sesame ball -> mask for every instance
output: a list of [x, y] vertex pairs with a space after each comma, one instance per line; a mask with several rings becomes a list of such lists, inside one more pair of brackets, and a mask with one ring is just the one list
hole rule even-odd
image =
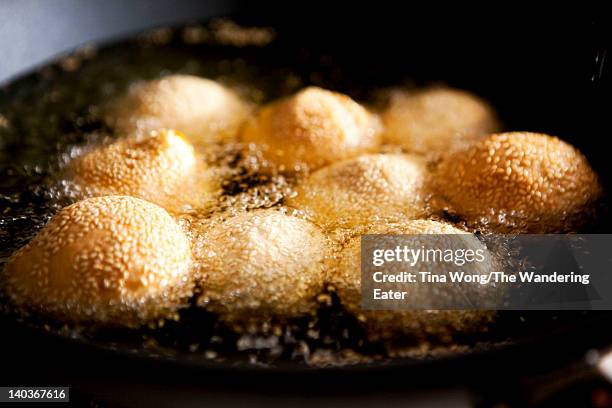
[[255, 143], [261, 146], [267, 159], [286, 170], [293, 170], [305, 166], [312, 170], [333, 162], [352, 157], [370, 151], [379, 144], [379, 120], [348, 96], [315, 87], [309, 87], [292, 96], [263, 107], [255, 117], [247, 123], [240, 138], [245, 142]]
[[181, 133], [171, 130], [160, 130], [144, 135], [124, 138], [103, 146], [97, 147], [74, 160], [70, 165], [70, 170], [73, 175], [74, 182], [84, 190], [86, 195], [100, 196], [105, 195], [130, 195], [153, 202], [171, 211], [177, 211], [185, 206], [198, 207], [209, 201], [218, 187], [211, 173], [207, 172], [204, 164], [198, 162], [192, 146]]
[[212, 80], [189, 75], [170, 75], [160, 79], [137, 83], [131, 86], [125, 95], [112, 104], [105, 117], [107, 123], [121, 134], [145, 133], [162, 128], [175, 129], [186, 134], [190, 141], [196, 145], [231, 140], [235, 138], [242, 123], [250, 113], [250, 107], [230, 90]]
[[287, 205], [303, 211], [311, 219], [317, 224], [328, 227], [351, 227], [403, 217], [411, 218], [421, 216], [425, 211], [424, 199], [425, 193], [423, 189], [426, 171], [424, 162], [420, 157], [400, 154], [370, 154], [339, 162], [315, 171], [297, 186], [297, 195], [286, 200]]
[[136, 326], [159, 319], [174, 317], [177, 310], [192, 293], [192, 283], [190, 277], [191, 249], [187, 238], [175, 221], [164, 209], [140, 199], [123, 196], [107, 196], [87, 199], [63, 208], [29, 243], [20, 249], [10, 259], [5, 270], [9, 294], [16, 304], [37, 312], [71, 322], [92, 322], [115, 326]]
[[407, 151], [422, 154], [429, 154], [436, 155], [458, 149], [495, 131], [499, 131], [499, 125], [494, 111], [487, 103], [476, 96], [467, 92], [455, 89], [442, 87], [435, 87], [414, 91], [397, 91], [392, 94], [389, 105], [381, 116], [385, 127], [384, 142], [401, 146]]
[[[339, 254], [337, 261], [329, 270], [328, 282], [338, 295], [342, 305], [361, 322], [369, 340], [396, 343], [408, 342], [413, 340], [432, 339], [439, 341], [451, 341], [454, 335], [461, 332], [472, 332], [482, 330], [493, 320], [494, 312], [486, 310], [363, 310], [361, 306], [361, 238], [357, 236], [346, 243]], [[422, 238], [422, 243], [427, 248], [463, 248], [482, 249], [488, 254], [486, 247], [474, 236], [445, 223], [429, 220], [412, 220], [404, 222], [391, 224], [377, 224], [365, 232], [369, 234], [405, 234], [412, 235], [437, 234], [429, 238]], [[407, 292], [413, 304], [429, 304], [438, 297], [443, 304], [450, 304], [453, 298], [462, 299], [465, 295], [470, 299], [481, 299], [482, 301], [497, 302], [499, 294], [498, 289], [490, 285], [458, 284], [448, 284], [437, 290], [433, 284], [410, 283], [395, 289]], [[467, 273], [488, 274], [492, 269], [492, 258], [489, 253], [482, 265], [478, 263], [463, 268]], [[410, 271], [430, 270], [434, 273], [447, 272], [442, 264], [423, 264], [418, 262]], [[406, 266], [400, 263], [392, 267], [385, 266], [384, 270], [393, 273], [404, 271]], [[435, 268], [440, 266], [441, 270], [436, 272]]]
[[316, 297], [322, 291], [324, 276], [324, 262], [329, 253], [328, 241], [318, 228], [305, 220], [270, 209], [240, 214], [212, 226], [197, 246], [196, 255], [203, 278], [201, 303], [209, 310], [219, 314], [223, 320], [240, 323], [263, 322], [270, 318], [283, 319], [300, 316], [313, 312], [317, 306]]
[[577, 149], [557, 138], [543, 134], [523, 132], [513, 132], [492, 135], [470, 147], [446, 158], [440, 165], [434, 178], [437, 191], [448, 209], [474, 222], [484, 222], [495, 228], [496, 224], [502, 228], [507, 222], [532, 232], [552, 232], [565, 220], [580, 212], [598, 196], [600, 189], [595, 172], [591, 168], [586, 159]]

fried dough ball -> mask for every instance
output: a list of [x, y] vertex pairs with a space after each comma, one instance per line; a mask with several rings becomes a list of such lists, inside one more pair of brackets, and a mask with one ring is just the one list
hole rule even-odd
[[171, 75], [160, 79], [138, 83], [130, 87], [126, 94], [112, 105], [106, 115], [106, 120], [109, 125], [116, 128], [121, 134], [145, 133], [162, 128], [175, 129], [186, 134], [190, 141], [196, 145], [214, 142], [233, 140], [243, 122], [251, 112], [249, 106], [230, 90], [214, 81], [190, 75]]
[[135, 196], [155, 203], [171, 211], [178, 210], [187, 206], [198, 207], [210, 201], [214, 192], [219, 188], [211, 173], [204, 168], [204, 164], [198, 162], [192, 146], [180, 133], [170, 130], [162, 130], [143, 135], [121, 139], [110, 144], [96, 148], [77, 158], [71, 164], [70, 169], [73, 174], [74, 182], [88, 193], [97, 196], [114, 194]]
[[412, 218], [422, 215], [425, 211], [423, 188], [426, 170], [424, 161], [420, 157], [398, 154], [371, 154], [339, 162], [318, 170], [312, 174], [298, 186], [296, 196], [287, 200], [286, 204], [302, 211], [319, 225], [333, 227], [351, 227], [402, 217]]
[[[357, 236], [346, 243], [341, 251], [336, 265], [330, 268], [328, 281], [335, 290], [343, 306], [351, 313], [357, 316], [364, 328], [369, 340], [393, 343], [409, 342], [413, 340], [430, 339], [445, 341], [451, 341], [453, 336], [460, 332], [476, 332], [486, 328], [486, 324], [492, 321], [495, 313], [487, 310], [363, 310], [361, 306], [361, 239]], [[405, 222], [385, 225], [379, 224], [366, 231], [367, 234], [408, 234], [412, 235], [435, 234], [454, 234], [450, 239], [447, 235], [437, 235], [422, 241], [426, 248], [462, 248], [483, 249], [488, 255], [483, 263], [478, 263], [462, 268], [468, 273], [488, 274], [492, 269], [493, 259], [483, 244], [474, 236], [445, 223], [428, 220], [413, 220]], [[479, 299], [479, 305], [498, 302], [499, 290], [489, 285], [453, 284], [437, 290], [431, 285], [414, 283], [395, 288], [395, 290], [409, 291], [408, 295], [415, 304], [430, 304], [439, 300], [441, 304], [449, 304], [452, 299]], [[384, 271], [392, 273], [406, 271], [406, 265], [399, 263], [393, 266], [385, 265]], [[417, 263], [411, 270], [417, 271], [428, 270], [435, 272], [430, 264]], [[442, 269], [438, 273], [446, 272], [445, 266], [434, 264]], [[390, 284], [383, 289], [391, 289], [394, 284]], [[419, 269], [419, 265], [423, 265], [424, 269]]]
[[202, 296], [198, 301], [208, 309], [219, 314], [223, 320], [241, 324], [263, 322], [273, 317], [281, 319], [304, 315], [314, 311], [317, 304], [316, 297], [322, 291], [324, 280], [324, 262], [329, 254], [328, 241], [318, 228], [305, 220], [273, 210], [258, 210], [238, 215], [212, 226], [200, 242], [195, 252], [203, 275]]
[[255, 118], [251, 119], [243, 130], [241, 138], [244, 142], [255, 143], [261, 146], [267, 159], [285, 169], [292, 170], [305, 165], [311, 169], [315, 169], [330, 163], [355, 156], [370, 151], [379, 144], [379, 123], [378, 119], [349, 97], [345, 95], [314, 87], [309, 87], [294, 95], [263, 107]]
[[508, 223], [532, 232], [553, 232], [560, 224], [584, 210], [599, 195], [600, 189], [596, 175], [585, 158], [577, 149], [557, 138], [543, 134], [520, 132], [511, 132], [492, 135], [463, 151], [458, 152], [446, 158], [440, 165], [435, 178], [438, 193], [446, 203], [447, 208], [471, 221], [482, 222], [501, 228]]
[[103, 324], [135, 327], [161, 318], [174, 318], [177, 310], [192, 293], [192, 283], [190, 277], [191, 249], [186, 235], [165, 210], [144, 200], [125, 196], [107, 196], [87, 199], [63, 208], [30, 242], [15, 253], [8, 262], [6, 270], [9, 292], [16, 304], [63, 320], [75, 322], [95, 322]]
[[458, 149], [493, 132], [500, 131], [494, 110], [484, 101], [474, 95], [467, 92], [455, 89], [442, 87], [434, 87], [416, 91], [396, 91], [391, 96], [390, 104], [382, 115], [382, 119], [386, 129], [384, 138], [387, 143], [400, 145], [408, 151], [423, 154], [439, 154]]

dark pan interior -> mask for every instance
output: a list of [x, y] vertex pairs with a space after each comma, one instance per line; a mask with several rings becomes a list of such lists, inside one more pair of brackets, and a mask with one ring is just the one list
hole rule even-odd
[[[279, 41], [264, 50], [246, 49], [245, 56], [259, 60], [270, 71], [289, 64], [305, 82], [345, 92], [358, 99], [369, 99], [374, 88], [409, 83], [427, 83], [439, 81], [476, 92], [492, 102], [508, 129], [538, 131], [557, 135], [578, 147], [589, 159], [608, 191], [612, 180], [605, 140], [610, 133], [610, 121], [603, 115], [610, 97], [608, 68], [601, 65], [605, 37], [601, 24], [588, 20], [544, 20], [536, 17], [514, 16], [484, 20], [476, 17], [451, 19], [427, 15], [359, 12], [357, 17], [335, 12], [322, 14], [300, 9], [281, 15], [271, 14], [263, 18], [251, 9], [235, 16], [241, 23], [276, 27]], [[88, 342], [67, 339], [0, 317], [3, 353], [17, 378], [31, 374], [31, 367], [40, 367], [39, 376], [50, 375], [43, 367], [53, 366], [53, 376], [76, 367], [89, 375], [112, 373], [120, 376], [163, 377], [169, 380], [226, 381], [229, 377], [243, 385], [255, 385], [274, 377], [290, 387], [304, 386], [301, 382], [292, 383], [284, 374], [290, 371], [322, 385], [352, 387], [366, 378], [370, 386], [377, 384], [372, 379], [372, 372], [384, 374], [384, 378], [402, 381], [408, 377], [415, 381], [453, 381], [459, 373], [464, 381], [486, 377], [492, 369], [510, 375], [514, 370], [539, 369], [580, 355], [586, 348], [604, 345], [611, 339], [609, 312], [505, 312], [498, 323], [506, 327], [494, 345], [484, 345], [470, 353], [437, 358], [407, 359], [322, 369], [288, 361], [275, 363], [272, 370], [229, 358], [223, 362], [210, 362], [181, 354], [170, 357], [131, 349], [129, 339], [116, 338], [112, 341]], [[0, 109], [20, 93], [37, 92], [38, 76], [31, 73], [0, 90]], [[601, 233], [612, 231], [606, 211], [589, 231]], [[515, 365], [518, 358], [525, 364]], [[0, 163], [1, 168], [11, 163]]]

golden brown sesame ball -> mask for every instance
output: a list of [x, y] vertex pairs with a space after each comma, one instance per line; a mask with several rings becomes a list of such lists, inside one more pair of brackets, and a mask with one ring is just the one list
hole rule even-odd
[[17, 304], [38, 312], [72, 322], [94, 322], [111, 325], [136, 326], [158, 319], [174, 317], [176, 311], [191, 294], [192, 284], [190, 277], [191, 249], [185, 234], [165, 210], [147, 201], [125, 196], [107, 196], [87, 199], [63, 208], [30, 242], [15, 253], [8, 262], [6, 270], [9, 293]]
[[138, 83], [130, 87], [126, 95], [119, 99], [107, 112], [106, 120], [109, 125], [114, 127], [122, 134], [144, 133], [162, 128], [175, 129], [186, 134], [190, 141], [195, 144], [202, 144], [230, 140], [234, 139], [242, 123], [250, 113], [250, 108], [233, 92], [214, 81], [190, 75], [172, 75], [159, 79]]
[[[361, 240], [359, 236], [347, 242], [341, 251], [336, 264], [330, 268], [328, 281], [335, 290], [343, 306], [361, 321], [369, 339], [373, 341], [390, 341], [400, 343], [405, 340], [412, 340], [425, 338], [450, 341], [455, 333], [482, 330], [493, 318], [495, 312], [483, 310], [363, 310], [361, 306]], [[413, 220], [394, 224], [377, 224], [365, 232], [369, 234], [407, 234], [411, 235], [440, 234], [421, 242], [428, 248], [465, 248], [482, 249], [488, 254], [486, 247], [474, 236], [445, 223], [428, 220]], [[441, 298], [441, 303], [450, 304], [443, 299], [459, 298], [480, 299], [484, 302], [498, 302], [499, 290], [487, 285], [461, 284], [451, 284], [438, 291], [431, 285], [414, 283], [409, 285], [403, 285], [395, 290], [409, 291], [410, 300], [418, 304], [431, 304], [432, 297]], [[487, 254], [486, 261], [463, 268], [468, 273], [486, 274], [491, 271], [493, 258]], [[395, 273], [406, 270], [404, 264], [398, 263], [392, 267], [384, 266], [384, 271]], [[432, 270], [431, 264], [425, 264], [421, 270], [418, 262], [411, 271]], [[441, 264], [439, 273], [447, 272]], [[454, 234], [461, 234], [461, 240]], [[453, 238], [449, 238], [447, 234], [453, 234]]]
[[370, 154], [339, 162], [315, 171], [297, 187], [297, 196], [287, 199], [287, 205], [305, 212], [306, 216], [320, 225], [332, 227], [350, 227], [393, 219], [398, 217], [409, 218], [420, 216], [425, 212], [423, 186], [425, 178], [425, 163], [420, 157], [400, 154]]
[[186, 206], [197, 207], [209, 201], [213, 193], [218, 187], [212, 176], [196, 158], [193, 147], [180, 133], [170, 130], [161, 130], [142, 135], [121, 139], [107, 145], [96, 148], [77, 158], [71, 164], [70, 169], [73, 174], [75, 183], [84, 189], [86, 194], [97, 195], [130, 195], [151, 201], [169, 210], [176, 211]]
[[408, 151], [423, 154], [439, 154], [460, 148], [499, 129], [499, 125], [494, 111], [487, 103], [474, 95], [467, 92], [455, 89], [442, 87], [434, 87], [416, 91], [397, 91], [393, 93], [388, 107], [382, 115], [382, 119], [385, 126], [384, 140], [388, 143], [402, 146]]
[[264, 150], [264, 154], [269, 160], [286, 169], [291, 170], [304, 165], [314, 169], [336, 161], [356, 156], [362, 153], [370, 151], [379, 144], [379, 120], [357, 103], [345, 95], [314, 87], [309, 87], [292, 96], [263, 107], [255, 118], [251, 119], [244, 128], [241, 137], [243, 141], [260, 145]]
[[596, 175], [585, 158], [577, 149], [555, 137], [542, 134], [522, 132], [513, 132], [492, 135], [463, 151], [458, 152], [446, 158], [440, 165], [434, 180], [438, 193], [447, 203], [448, 209], [473, 221], [484, 221], [492, 226], [511, 222], [530, 231], [539, 232], [553, 231], [559, 223], [581, 211], [598, 196], [600, 189]]
[[196, 247], [196, 254], [203, 277], [201, 304], [205, 304], [207, 309], [220, 314], [223, 320], [235, 322], [262, 322], [272, 318], [283, 319], [307, 314], [316, 308], [316, 297], [322, 291], [324, 278], [324, 263], [329, 251], [327, 239], [317, 227], [307, 221], [273, 210], [257, 210], [238, 215], [212, 226]]

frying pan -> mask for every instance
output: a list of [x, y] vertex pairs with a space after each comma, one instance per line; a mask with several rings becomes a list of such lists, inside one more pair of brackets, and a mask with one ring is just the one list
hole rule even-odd
[[[246, 24], [274, 26], [280, 42], [269, 57], [278, 60], [286, 59], [307, 81], [321, 81], [340, 91], [348, 91], [356, 98], [368, 96], [368, 89], [412, 81], [440, 81], [476, 92], [493, 102], [508, 129], [537, 131], [558, 135], [579, 148], [589, 159], [608, 191], [611, 180], [608, 152], [601, 146], [611, 127], [604, 114], [609, 102], [609, 67], [606, 63], [605, 25], [596, 18], [573, 16], [551, 18], [516, 11], [482, 17], [459, 13], [444, 17], [434, 11], [403, 9], [391, 2], [345, 7], [316, 2], [301, 2], [289, 5], [232, 1], [130, 1], [83, 2], [66, 0], [57, 2], [9, 1], [0, 6], [0, 55], [8, 56], [0, 64], [0, 107], [37, 80], [33, 71], [54, 56], [88, 42], [109, 43], [152, 26], [181, 24], [226, 15]], [[168, 387], [191, 385], [197, 389], [268, 393], [347, 393], [388, 392], [464, 384], [497, 390], [508, 386], [504, 379], [550, 370], [582, 356], [587, 349], [607, 346], [612, 338], [609, 312], [506, 313], [499, 324], [507, 326], [506, 337], [494, 345], [477, 348], [471, 353], [420, 359], [402, 359], [341, 367], [315, 368], [295, 363], [279, 363], [266, 368], [234, 361], [208, 362], [180, 355], [170, 358], [127, 348], [81, 341], [50, 334], [4, 317], [0, 321], [1, 383], [80, 384], [84, 389], [100, 381], [155, 383]], [[610, 221], [605, 215], [590, 232], [612, 232]], [[344, 73], [339, 79], [335, 74], [339, 68]], [[318, 80], [309, 74], [318, 71]]]

